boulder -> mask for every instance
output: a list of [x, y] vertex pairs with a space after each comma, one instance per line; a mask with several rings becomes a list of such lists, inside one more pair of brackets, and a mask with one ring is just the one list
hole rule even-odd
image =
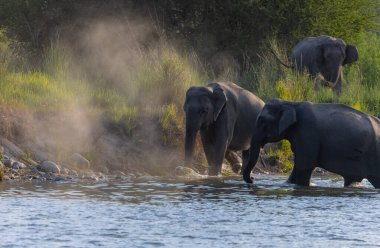
[[176, 176], [188, 178], [205, 178], [208, 176], [202, 175], [200, 174], [193, 169], [188, 167], [181, 166], [177, 166], [174, 172]]
[[88, 161], [85, 157], [78, 153], [75, 153], [71, 155], [70, 160], [70, 164], [80, 169], [89, 169], [91, 165], [90, 164], [89, 159]]
[[51, 161], [43, 161], [40, 166], [41, 170], [48, 173], [54, 173], [59, 174], [60, 172], [60, 167], [55, 163]]
[[4, 165], [9, 168], [11, 168], [14, 162], [11, 158], [6, 158], [4, 162]]
[[15, 161], [14, 163], [13, 161], [12, 167], [14, 170], [18, 170], [26, 168], [26, 165], [20, 162]]

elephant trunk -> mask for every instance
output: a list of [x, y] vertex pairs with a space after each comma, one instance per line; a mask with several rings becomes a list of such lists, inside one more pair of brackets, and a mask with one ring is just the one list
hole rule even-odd
[[191, 124], [188, 118], [187, 117], [186, 123], [186, 127], [185, 146], [185, 166], [188, 167], [192, 165], [192, 162], [195, 144], [196, 136], [199, 129], [198, 125], [195, 125], [197, 126]]
[[337, 67], [339, 68], [334, 67], [334, 69], [330, 70], [334, 72], [329, 74], [325, 78], [325, 84], [330, 87], [332, 88], [336, 86], [334, 85], [337, 85], [341, 79], [342, 69], [343, 69], [342, 66]]
[[252, 179], [250, 178], [250, 174], [252, 170], [256, 164], [258, 160], [260, 152], [262, 142], [262, 138], [260, 137], [255, 137], [255, 134], [253, 137], [252, 143], [251, 141], [250, 156], [248, 162], [244, 170], [243, 174], [243, 178], [245, 182], [249, 183], [253, 183]]

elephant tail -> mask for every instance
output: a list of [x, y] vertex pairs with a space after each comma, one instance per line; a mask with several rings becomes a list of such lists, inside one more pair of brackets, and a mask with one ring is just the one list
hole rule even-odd
[[294, 68], [294, 66], [293, 65], [289, 65], [285, 63], [282, 61], [281, 60], [277, 55], [272, 49], [268, 49], [269, 52], [272, 53], [275, 58], [279, 63], [287, 68], [295, 69]]

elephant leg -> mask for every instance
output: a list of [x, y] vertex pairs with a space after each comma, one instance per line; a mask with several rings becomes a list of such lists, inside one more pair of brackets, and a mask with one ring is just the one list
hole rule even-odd
[[364, 179], [362, 178], [348, 177], [344, 177], [344, 187], [348, 187], [349, 186], [353, 183], [355, 182], [359, 183]]
[[333, 87], [332, 88], [333, 92], [337, 94], [338, 96], [341, 95], [342, 91], [342, 74], [340, 74], [338, 79], [337, 80], [337, 81]]
[[305, 186], [309, 186], [310, 184], [310, 179], [314, 168], [309, 168], [301, 170], [299, 169], [293, 169], [293, 170], [287, 181], [289, 183]]
[[233, 151], [229, 149], [227, 149], [225, 156], [225, 157], [230, 164], [232, 169], [235, 172], [233, 173], [238, 173], [242, 166], [241, 160], [239, 156]]
[[227, 148], [227, 140], [223, 142], [216, 142], [215, 147], [214, 153], [214, 157], [215, 159], [213, 164], [210, 164], [209, 171], [209, 175], [214, 176], [216, 176], [220, 174], [222, 165], [225, 155]]
[[213, 141], [211, 138], [210, 133], [203, 131], [201, 131], [201, 138], [204, 150], [209, 167], [215, 163], [214, 152], [214, 146]]
[[380, 189], [380, 177], [378, 176], [370, 176], [366, 178], [368, 179], [368, 180], [376, 189]]
[[250, 150], [243, 150], [242, 153], [242, 167], [240, 173], [240, 174], [244, 174], [243, 173], [248, 163], [250, 154]]
[[202, 131], [201, 134], [202, 141], [209, 167], [209, 175], [217, 175], [221, 173], [221, 167], [226, 153], [227, 147], [227, 137], [224, 135], [218, 134], [218, 132], [213, 133], [209, 132]]
[[315, 167], [313, 164], [314, 158], [313, 154], [315, 154], [315, 152], [310, 152], [314, 150], [304, 145], [300, 145], [298, 151], [296, 149], [295, 156], [295, 163], [294, 168], [291, 174], [288, 179], [288, 182], [294, 184], [305, 186], [309, 186], [310, 185], [310, 181], [311, 175]]

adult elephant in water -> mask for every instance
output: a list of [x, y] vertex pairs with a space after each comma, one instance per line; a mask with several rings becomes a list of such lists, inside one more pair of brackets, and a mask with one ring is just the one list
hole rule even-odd
[[217, 175], [221, 173], [221, 166], [224, 158], [227, 151], [242, 151], [243, 163], [243, 168], [248, 160], [250, 144], [256, 118], [264, 105], [263, 101], [255, 95], [233, 83], [211, 83], [206, 86], [194, 87], [189, 88], [186, 94], [186, 99], [184, 105], [184, 110], [186, 114], [185, 160], [185, 166], [191, 166], [197, 132], [200, 131], [203, 147], [209, 166], [209, 175]]
[[[307, 37], [294, 46], [291, 54], [292, 64], [291, 66], [287, 65], [280, 61], [284, 65], [288, 67], [294, 67], [297, 71], [302, 72], [306, 69], [312, 77], [320, 77], [320, 81], [323, 85], [331, 87], [336, 94], [340, 95], [342, 90], [343, 70], [343, 66], [354, 62], [359, 59], [358, 51], [354, 45], [347, 45], [342, 39], [338, 39], [330, 36], [323, 35], [316, 37]], [[319, 88], [319, 83], [317, 83], [317, 88]], [[279, 58], [274, 54], [277, 59]]]
[[354, 182], [359, 182], [366, 177], [375, 188], [380, 188], [380, 119], [361, 112], [342, 104], [316, 104], [309, 102], [288, 102], [277, 99], [273, 99], [267, 102], [257, 119], [255, 130], [252, 141], [250, 158], [244, 172], [244, 180], [251, 184], [250, 172], [257, 162], [260, 150], [266, 143], [279, 141], [283, 139], [289, 140], [295, 156], [294, 168], [287, 182], [306, 186], [309, 185], [311, 174], [315, 167], [320, 167], [343, 176], [345, 187]]

